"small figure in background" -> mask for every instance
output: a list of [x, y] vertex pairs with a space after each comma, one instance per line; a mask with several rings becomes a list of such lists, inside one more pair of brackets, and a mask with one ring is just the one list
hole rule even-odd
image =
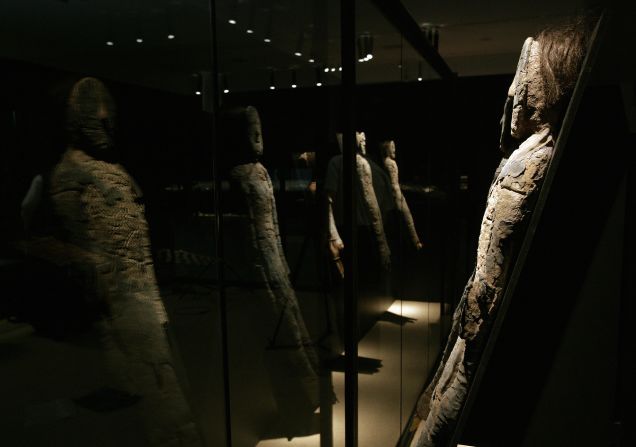
[[[378, 179], [374, 179], [374, 173], [370, 162], [365, 158], [366, 150], [366, 136], [364, 132], [356, 132], [356, 168], [359, 185], [354, 185], [354, 189], [359, 195], [359, 204], [356, 208], [357, 226], [364, 228], [368, 228], [373, 240], [382, 271], [389, 272], [391, 264], [391, 253], [384, 229], [383, 216], [389, 207], [381, 207], [380, 200], [384, 198], [381, 190], [376, 192], [376, 185], [382, 182]], [[341, 259], [341, 253], [345, 247], [338, 231], [338, 224], [342, 224], [342, 197], [340, 197], [342, 186], [342, 155], [337, 155], [331, 159], [328, 166], [325, 187], [327, 198], [329, 250], [342, 277], [344, 277], [344, 270]], [[337, 138], [339, 146], [342, 153], [342, 134], [338, 133]]]
[[317, 183], [315, 177], [316, 156], [316, 152], [304, 152], [299, 155], [298, 160], [304, 164], [308, 168], [312, 171], [312, 177], [310, 182], [307, 187], [307, 191], [313, 196], [315, 196], [317, 189]]
[[[344, 208], [352, 205], [344, 195], [343, 172], [345, 160], [342, 153], [332, 157], [328, 163], [324, 186], [327, 210], [323, 212], [326, 237], [327, 253], [334, 262], [337, 269], [333, 290], [335, 301], [335, 323], [340, 335], [344, 334], [344, 328], [350, 323], [345, 317], [344, 304], [350, 297], [345, 295], [343, 277], [347, 274], [355, 274], [358, 287], [358, 334], [361, 338], [378, 320], [394, 301], [390, 288], [391, 252], [385, 230], [385, 220], [394, 208], [389, 178], [383, 169], [366, 156], [366, 136], [364, 132], [356, 132], [355, 137], [356, 146], [354, 180], [351, 191], [355, 205], [353, 210], [356, 226], [356, 246], [341, 238], [340, 232], [344, 223]], [[341, 257], [343, 250], [355, 250], [357, 265], [355, 272], [344, 272]], [[337, 134], [336, 138], [342, 152], [342, 134]]]
[[404, 197], [399, 182], [399, 172], [396, 160], [396, 149], [394, 140], [381, 142], [381, 151], [384, 166], [389, 175], [391, 183], [391, 187], [396, 208], [402, 216], [407, 227], [410, 238], [416, 250], [420, 250], [422, 246], [416, 230], [412, 215], [405, 198]]

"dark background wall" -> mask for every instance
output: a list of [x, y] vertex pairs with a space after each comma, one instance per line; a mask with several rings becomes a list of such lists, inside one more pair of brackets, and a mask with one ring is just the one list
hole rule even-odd
[[[511, 75], [459, 79], [453, 82], [434, 81], [359, 86], [357, 101], [357, 126], [366, 132], [369, 156], [380, 164], [377, 144], [384, 139], [395, 139], [397, 146], [401, 183], [434, 187], [429, 194], [406, 193], [422, 240], [429, 251], [415, 260], [413, 253], [405, 252], [403, 262], [409, 271], [403, 286], [403, 295], [415, 297], [425, 295], [427, 299], [452, 301], [458, 297], [470, 270], [486, 193], [498, 160], [498, 124]], [[118, 107], [117, 143], [121, 150], [123, 163], [144, 190], [154, 242], [164, 246], [171, 230], [162, 227], [167, 213], [187, 215], [203, 207], [211, 211], [211, 200], [191, 191], [194, 181], [211, 181], [213, 147], [209, 115], [201, 111], [201, 97], [179, 95], [107, 81]], [[19, 233], [19, 205], [34, 175], [49, 170], [65, 148], [65, 99], [73, 83], [80, 75], [4, 60], [0, 85], [0, 149], [2, 156], [2, 222], [5, 238]], [[263, 161], [273, 178], [287, 174], [292, 165], [292, 153], [317, 151], [319, 183], [330, 157], [337, 153], [335, 134], [340, 128], [340, 102], [338, 88], [326, 87], [223, 95], [224, 105], [255, 105], [261, 114], [265, 146]], [[294, 201], [278, 197], [279, 213], [290, 222], [299, 211], [293, 208]], [[184, 189], [179, 199], [166, 202], [165, 186], [180, 185]], [[468, 190], [460, 190], [460, 178], [467, 175]], [[422, 294], [422, 283], [428, 284], [428, 290]]]

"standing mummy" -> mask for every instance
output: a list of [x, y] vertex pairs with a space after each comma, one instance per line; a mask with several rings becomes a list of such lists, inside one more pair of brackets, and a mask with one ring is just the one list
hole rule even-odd
[[317, 353], [312, 345], [299, 305], [296, 295], [289, 278], [289, 269], [282, 246], [272, 183], [266, 168], [259, 161], [263, 151], [263, 144], [259, 114], [254, 107], [248, 106], [235, 109], [227, 112], [225, 125], [226, 143], [233, 159], [231, 163], [230, 178], [239, 191], [243, 207], [248, 217], [252, 260], [260, 280], [265, 287], [268, 299], [267, 307], [272, 312], [265, 317], [275, 323], [280, 322], [275, 343], [289, 348], [289, 360], [292, 369], [291, 373], [300, 379], [306, 387], [307, 397], [314, 405], [318, 403], [316, 394], [319, 364]]
[[[390, 270], [391, 260], [391, 253], [385, 233], [382, 212], [374, 186], [372, 169], [370, 163], [364, 156], [366, 152], [366, 136], [364, 132], [356, 132], [356, 170], [359, 183], [355, 189], [361, 192], [360, 212], [357, 213], [358, 225], [369, 226], [374, 237], [381, 266], [385, 272]], [[329, 163], [325, 188], [327, 195], [328, 225], [330, 253], [338, 266], [340, 273], [345, 275], [340, 260], [340, 253], [344, 248], [344, 244], [338, 232], [334, 208], [341, 212], [343, 197], [337, 197], [342, 179], [341, 173], [343, 159], [341, 155], [331, 159]], [[342, 150], [342, 134], [338, 133], [337, 138], [341, 152]], [[341, 202], [337, 208], [336, 202]]]
[[201, 441], [190, 410], [177, 378], [172, 354], [165, 329], [168, 320], [159, 293], [150, 250], [150, 241], [140, 191], [133, 180], [119, 163], [112, 137], [114, 126], [114, 102], [105, 86], [96, 78], [84, 78], [74, 85], [68, 102], [68, 127], [70, 144], [51, 174], [49, 188], [51, 205], [58, 224], [57, 234], [42, 247], [43, 252], [52, 254], [56, 264], [67, 266], [82, 278], [86, 291], [86, 300], [95, 303], [101, 310], [101, 316], [95, 325], [106, 361], [106, 386], [141, 398], [135, 407], [143, 423], [145, 433], [151, 446], [200, 446]]
[[453, 324], [441, 362], [432, 381], [420, 398], [417, 411], [420, 422], [412, 444], [417, 447], [446, 446], [465, 400], [469, 387], [494, 320], [525, 230], [525, 226], [532, 211], [547, 168], [551, 160], [558, 126], [566, 102], [577, 78], [586, 44], [583, 24], [546, 30], [535, 38], [528, 38], [523, 46], [515, 77], [509, 90], [504, 114], [501, 146], [504, 154], [491, 185], [480, 231], [475, 270], [466, 287], [453, 319]]
[[391, 187], [392, 193], [396, 208], [402, 216], [406, 224], [411, 241], [416, 249], [419, 250], [423, 247], [416, 230], [412, 215], [405, 198], [402, 193], [399, 182], [399, 172], [396, 160], [396, 149], [394, 140], [390, 140], [381, 143], [381, 151], [383, 158], [383, 164], [390, 177]]

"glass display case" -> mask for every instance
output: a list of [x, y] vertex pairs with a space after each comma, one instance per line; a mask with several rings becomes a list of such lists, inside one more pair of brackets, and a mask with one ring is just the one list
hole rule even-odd
[[237, 447], [410, 445], [423, 417], [415, 409], [441, 361], [466, 279], [471, 276], [484, 205], [498, 161], [499, 121], [518, 55], [504, 75], [458, 79], [438, 52], [441, 24], [418, 22], [399, 1], [275, 0], [39, 1], [8, 1], [0, 7], [0, 37], [10, 43], [1, 50], [0, 139], [4, 156], [2, 166], [0, 335], [2, 432], [11, 445], [233, 446]]
[[[448, 119], [445, 111], [414, 112], [427, 93], [422, 84], [441, 78], [372, 2], [357, 1], [352, 23], [345, 24], [340, 1], [288, 3], [231, 2], [220, 4], [216, 15], [219, 71], [219, 177], [229, 185], [221, 197], [225, 283], [228, 307], [228, 344], [232, 439], [240, 445], [345, 445], [347, 429], [347, 401], [355, 401], [359, 445], [391, 445], [398, 441], [438, 354], [449, 316], [448, 285], [450, 269], [443, 249], [451, 240], [458, 241], [448, 188], [455, 189], [450, 159], [438, 155], [443, 137], [434, 131], [435, 125]], [[254, 126], [257, 114], [259, 123], [251, 153], [236, 159], [246, 142], [236, 135], [239, 126]], [[347, 337], [354, 337], [356, 378], [355, 393], [347, 392], [347, 374], [352, 374], [347, 352]], [[345, 58], [344, 35], [352, 26], [355, 30], [353, 60]], [[347, 167], [346, 133], [352, 130], [356, 163]], [[346, 95], [356, 104], [352, 115], [347, 111]], [[346, 84], [346, 74], [354, 67], [356, 76]], [[353, 182], [346, 186], [347, 172], [354, 172]], [[356, 223], [348, 230], [352, 216]]]

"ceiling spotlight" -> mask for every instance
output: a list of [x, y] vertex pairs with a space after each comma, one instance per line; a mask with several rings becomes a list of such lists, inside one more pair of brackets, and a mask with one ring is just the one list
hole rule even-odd
[[201, 92], [197, 90], [196, 92], [195, 90], [195, 95], [201, 95]]
[[275, 90], [275, 75], [273, 70], [271, 70], [270, 73], [270, 82], [269, 89], [271, 90]]
[[136, 38], [136, 42], [139, 43], [143, 43], [143, 39], [141, 38]]
[[417, 80], [421, 82], [423, 79], [422, 77], [418, 77]]
[[264, 37], [263, 41], [266, 43], [271, 43], [272, 31], [273, 11], [270, 9], [266, 18], [265, 28], [264, 33]]
[[221, 77], [222, 86], [223, 90], [223, 93], [226, 94], [230, 92], [229, 86], [227, 78], [227, 74], [222, 74]]
[[437, 50], [439, 49], [439, 30], [442, 25], [430, 23], [422, 23], [420, 27], [424, 35], [429, 42], [432, 47]]
[[109, 15], [107, 24], [107, 28], [105, 36], [107, 39], [105, 43], [107, 46], [111, 47], [115, 45], [115, 39], [117, 35], [114, 31], [113, 21], [113, 17]]
[[[247, 35], [248, 34], [252, 34], [254, 33], [255, 21], [255, 11], [256, 3], [258, 2], [250, 2], [246, 30]], [[236, 3], [241, 3], [240, 1]]]
[[338, 70], [341, 72], [342, 72], [342, 67], [340, 66]]
[[326, 73], [330, 71], [331, 70], [327, 67], [328, 68], [324, 68], [324, 72]]
[[228, 5], [228, 9], [229, 9], [227, 13], [229, 17], [227, 22], [231, 25], [236, 25], [237, 23], [237, 19], [240, 15], [238, 12], [240, 0], [231, 0], [226, 3], [230, 4]]
[[314, 84], [318, 87], [321, 87], [322, 85], [322, 73], [320, 69], [316, 68], [315, 72], [316, 76], [316, 84]]
[[304, 33], [302, 27], [299, 31], [297, 42], [294, 53], [293, 54], [298, 57], [301, 57], [303, 53], [304, 35]]
[[166, 28], [165, 26], [166, 37], [169, 41], [175, 39], [175, 30], [178, 29], [175, 25], [175, 17], [177, 14], [175, 2], [169, 2], [166, 6], [164, 14], [165, 14]]
[[422, 64], [421, 60], [418, 64], [418, 75], [417, 79], [420, 83], [423, 79], [422, 70]]
[[331, 72], [335, 72], [336, 70], [336, 68], [334, 67], [330, 69]]
[[357, 39], [358, 54], [358, 58], [360, 62], [366, 62], [372, 58], [373, 48], [373, 36], [370, 32], [366, 32], [359, 35]]
[[315, 59], [313, 58], [311, 58], [309, 59], [308, 60], [309, 63], [314, 63], [315, 61]]
[[295, 89], [296, 87], [297, 89], [297, 73], [295, 69], [291, 72], [292, 82], [291, 87]]

